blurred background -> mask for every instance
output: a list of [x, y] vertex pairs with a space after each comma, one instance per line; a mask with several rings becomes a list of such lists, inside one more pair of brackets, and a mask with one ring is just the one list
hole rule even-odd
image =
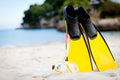
[[30, 45], [44, 43], [54, 42], [65, 41], [65, 28], [63, 14], [63, 9], [66, 5], [71, 4], [75, 7], [81, 6], [84, 7], [91, 17], [92, 20], [95, 24], [102, 32], [102, 33], [106, 38], [109, 34], [109, 36], [113, 36], [110, 34], [112, 34], [115, 36], [120, 38], [120, 14], [120, 0], [22, 0], [18, 1], [14, 0], [2, 0], [0, 4], [0, 46], [26, 45]]

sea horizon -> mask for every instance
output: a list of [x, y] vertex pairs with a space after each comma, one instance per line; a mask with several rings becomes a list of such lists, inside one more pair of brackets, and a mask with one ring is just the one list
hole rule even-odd
[[[56, 42], [65, 42], [65, 32], [62, 32], [58, 31], [54, 28], [50, 28], [48, 29], [0, 29], [0, 39], [1, 37], [0, 42], [0, 47], [16, 46], [32, 45], [47, 43]], [[120, 38], [119, 33], [120, 35], [120, 31], [101, 31], [102, 34], [105, 39], [114, 38], [118, 37], [119, 38]]]
[[65, 39], [65, 34], [64, 32], [60, 32], [53, 28], [51, 29], [0, 29], [0, 38], [1, 36], [0, 43], [0, 47], [12, 46], [16, 46], [29, 45], [40, 44], [44, 43], [57, 42], [64, 41]]

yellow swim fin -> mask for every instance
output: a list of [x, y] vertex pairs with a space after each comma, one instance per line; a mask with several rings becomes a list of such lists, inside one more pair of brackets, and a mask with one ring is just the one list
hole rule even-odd
[[99, 31], [97, 31], [97, 35], [96, 38], [92, 39], [89, 38], [88, 40], [89, 40], [90, 47], [92, 54], [92, 56], [99, 71], [109, 70], [110, 69], [114, 69], [118, 68], [117, 64], [108, 46], [105, 40]]
[[87, 13], [82, 7], [79, 7], [75, 9], [76, 12], [78, 16], [78, 19], [80, 23], [82, 31], [84, 32], [86, 41], [89, 48], [89, 52], [90, 52], [93, 59], [99, 71], [103, 71], [111, 69], [116, 69], [118, 66], [108, 46], [105, 40], [98, 29], [96, 27], [92, 22], [89, 15]]
[[72, 62], [76, 64], [77, 64], [79, 71], [80, 72], [89, 72], [93, 71], [92, 66], [91, 60], [87, 45], [84, 37], [82, 31], [81, 33], [80, 26], [78, 20], [78, 18], [75, 12], [73, 7], [70, 5], [66, 7], [64, 9], [65, 25], [66, 27], [66, 32], [67, 40], [66, 38], [67, 42], [67, 47], [68, 53], [67, 53], [68, 55], [67, 60], [68, 62]]
[[69, 42], [67, 44], [68, 54], [67, 59], [68, 57], [68, 62], [73, 62], [77, 64], [78, 66], [79, 72], [89, 72], [93, 71], [92, 64], [89, 52], [88, 51], [87, 45], [86, 44], [85, 39], [83, 35], [82, 34], [79, 40], [73, 40], [69, 38]]
[[102, 71], [114, 69], [118, 68], [118, 66], [111, 52], [109, 47], [108, 46], [108, 45], [100, 32], [100, 31], [97, 30], [97, 28], [96, 28], [97, 32], [97, 36], [95, 38], [91, 39], [89, 38], [85, 31], [83, 27], [82, 28], [82, 29], [84, 32], [86, 36], [86, 40], [89, 47], [89, 49], [91, 53], [91, 55], [97, 67], [98, 71]]

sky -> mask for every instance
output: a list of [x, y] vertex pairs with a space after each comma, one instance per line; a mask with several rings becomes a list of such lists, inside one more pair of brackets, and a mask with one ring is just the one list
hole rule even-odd
[[35, 4], [35, 3], [39, 4], [43, 4], [45, 0], [1, 0], [0, 5], [0, 29], [7, 29], [20, 27], [22, 22], [23, 22], [22, 19], [24, 16], [24, 11], [29, 9], [29, 7], [31, 4]]
[[[39, 4], [43, 4], [45, 0], [1, 0], [0, 5], [0, 29], [7, 29], [20, 27], [22, 22], [23, 22], [22, 19], [24, 16], [24, 11], [29, 9], [29, 7], [31, 4], [35, 4], [35, 3]], [[112, 0], [115, 1], [120, 2], [120, 0]]]

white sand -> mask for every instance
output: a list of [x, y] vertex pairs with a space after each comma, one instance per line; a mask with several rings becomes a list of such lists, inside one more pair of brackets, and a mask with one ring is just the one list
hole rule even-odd
[[[65, 43], [63, 42], [58, 42], [54, 43], [49, 43], [38, 45], [25, 46], [9, 47], [1, 47], [0, 50], [0, 80], [120, 80], [120, 68], [119, 68], [115, 70], [110, 70], [102, 72], [98, 72], [82, 73], [53, 73], [51, 69], [51, 65], [59, 61], [63, 61], [64, 59], [65, 54], [66, 56]], [[119, 66], [120, 66], [120, 43], [119, 38], [107, 37], [106, 39], [115, 58]]]

